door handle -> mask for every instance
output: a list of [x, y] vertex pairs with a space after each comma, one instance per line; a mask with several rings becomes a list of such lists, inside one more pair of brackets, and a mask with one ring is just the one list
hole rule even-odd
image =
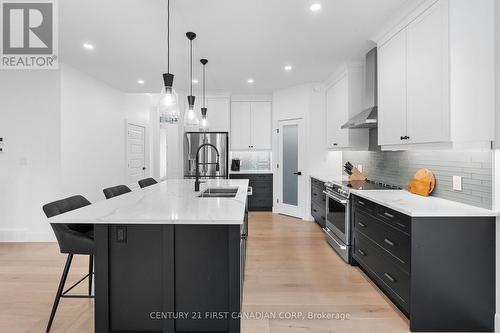
[[146, 167], [143, 167], [142, 170], [146, 170]]
[[302, 174], [300, 171], [299, 172], [295, 172], [292, 174], [296, 175], [301, 176]]

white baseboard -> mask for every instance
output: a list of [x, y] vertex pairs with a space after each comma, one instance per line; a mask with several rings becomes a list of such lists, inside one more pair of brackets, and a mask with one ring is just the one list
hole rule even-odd
[[496, 313], [495, 316], [495, 331], [496, 333], [500, 333], [500, 313]]
[[56, 240], [54, 235], [52, 231], [40, 232], [29, 232], [25, 229], [17, 229], [11, 228], [13, 229], [0, 229], [0, 242], [55, 242]]

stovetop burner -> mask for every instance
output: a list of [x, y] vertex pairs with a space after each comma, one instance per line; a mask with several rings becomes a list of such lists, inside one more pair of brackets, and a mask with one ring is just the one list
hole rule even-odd
[[401, 190], [401, 187], [395, 185], [389, 184], [383, 182], [371, 180], [367, 180], [363, 181], [351, 181], [353, 182], [345, 181], [341, 183], [345, 187], [352, 188], [358, 190]]

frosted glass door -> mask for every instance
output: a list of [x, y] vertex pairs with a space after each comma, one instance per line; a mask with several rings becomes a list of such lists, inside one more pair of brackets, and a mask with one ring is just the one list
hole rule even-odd
[[285, 120], [279, 121], [278, 135], [278, 146], [279, 156], [278, 158], [277, 179], [279, 179], [279, 190], [277, 194], [277, 203], [276, 210], [278, 213], [292, 216], [300, 218], [304, 218], [305, 204], [305, 178], [302, 174], [301, 168], [304, 162], [305, 141], [304, 136], [303, 123], [302, 119], [295, 119], [291, 120]]
[[283, 127], [283, 171], [282, 175], [283, 193], [283, 203], [286, 204], [296, 206], [298, 205], [298, 174], [297, 176], [298, 169], [298, 125], [287, 125]]

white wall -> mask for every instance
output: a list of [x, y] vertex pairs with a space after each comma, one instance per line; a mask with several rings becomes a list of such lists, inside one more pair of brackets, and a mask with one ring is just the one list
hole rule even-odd
[[58, 71], [1, 71], [0, 76], [0, 136], [4, 141], [4, 152], [0, 154], [0, 241], [40, 241], [53, 239], [51, 229], [45, 220], [45, 216], [42, 211], [42, 203], [49, 202], [59, 197], [60, 193], [60, 129], [60, 79]]
[[[305, 205], [303, 214], [303, 218], [310, 220], [312, 219], [310, 212], [310, 177], [311, 173], [328, 174], [334, 176], [341, 176], [341, 169], [342, 157], [341, 152], [329, 152], [326, 147], [326, 103], [325, 90], [323, 84], [314, 84], [310, 83], [275, 91], [273, 95], [273, 129], [278, 128], [278, 122], [281, 120], [301, 118], [304, 119], [306, 142], [306, 150], [304, 158], [304, 167], [302, 171], [305, 181], [306, 191], [302, 194]], [[273, 139], [273, 157], [278, 160], [278, 136], [274, 130]], [[274, 188], [278, 189], [280, 185], [276, 163], [273, 163], [273, 171], [275, 172], [274, 183]], [[274, 199], [276, 203], [277, 193], [275, 189]]]
[[103, 199], [102, 189], [107, 187], [125, 183], [125, 120], [126, 114], [124, 110], [125, 94], [69, 66], [64, 65], [61, 70], [61, 168], [62, 192], [63, 196], [81, 194], [92, 202]]

